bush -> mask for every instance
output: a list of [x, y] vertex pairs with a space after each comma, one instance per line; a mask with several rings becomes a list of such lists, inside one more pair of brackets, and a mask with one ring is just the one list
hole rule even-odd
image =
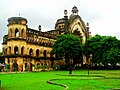
[[59, 64], [55, 64], [54, 67], [55, 70], [60, 70], [60, 65]]
[[10, 64], [8, 64], [6, 65], [7, 69], [10, 69]]
[[35, 70], [36, 68], [38, 72], [40, 68], [40, 64], [37, 64], [35, 67]]
[[43, 70], [47, 69], [47, 64], [44, 64], [43, 69]]
[[60, 70], [67, 70], [66, 65], [60, 65]]
[[38, 63], [35, 68], [38, 69], [40, 69], [40, 65]]

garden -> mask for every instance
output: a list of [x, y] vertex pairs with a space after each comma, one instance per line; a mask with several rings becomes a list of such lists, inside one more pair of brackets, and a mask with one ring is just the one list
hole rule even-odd
[[120, 70], [90, 70], [89, 75], [87, 74], [87, 70], [73, 70], [72, 73], [72, 75], [69, 75], [69, 71], [51, 71], [33, 72], [19, 72], [5, 73], [1, 72], [0, 75], [1, 86], [0, 90], [34, 90], [120, 90]]

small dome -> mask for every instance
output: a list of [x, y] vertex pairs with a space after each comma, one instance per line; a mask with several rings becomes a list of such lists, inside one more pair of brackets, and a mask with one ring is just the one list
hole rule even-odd
[[60, 18], [62, 19], [58, 19], [55, 25], [55, 29], [59, 23], [60, 24], [65, 23], [65, 22], [64, 18]]
[[8, 19], [8, 23], [11, 24], [23, 24], [23, 25], [27, 24], [27, 19], [26, 19], [22, 17], [12, 17]]

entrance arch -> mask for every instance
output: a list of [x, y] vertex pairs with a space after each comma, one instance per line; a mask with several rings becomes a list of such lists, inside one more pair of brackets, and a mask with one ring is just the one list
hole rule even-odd
[[17, 63], [13, 63], [12, 67], [12, 71], [18, 71], [18, 64]]

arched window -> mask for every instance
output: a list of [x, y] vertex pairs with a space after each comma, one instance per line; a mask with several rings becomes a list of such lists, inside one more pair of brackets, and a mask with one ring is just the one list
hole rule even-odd
[[19, 37], [19, 32], [17, 28], [15, 31], [15, 37]]
[[16, 54], [17, 56], [18, 52], [18, 48], [17, 45], [14, 49], [14, 54]]
[[53, 61], [53, 54], [50, 53], [50, 60]]
[[30, 49], [29, 51], [29, 55], [32, 56], [33, 54], [33, 49]]
[[61, 29], [61, 26], [59, 26], [59, 29]]
[[22, 47], [21, 50], [21, 55], [25, 54], [24, 53], [24, 47]]
[[8, 52], [10, 56], [11, 54], [11, 47], [9, 47], [9, 52]]
[[44, 50], [44, 58], [46, 58], [46, 50]]
[[37, 58], [39, 55], [39, 50], [37, 48], [36, 53]]

